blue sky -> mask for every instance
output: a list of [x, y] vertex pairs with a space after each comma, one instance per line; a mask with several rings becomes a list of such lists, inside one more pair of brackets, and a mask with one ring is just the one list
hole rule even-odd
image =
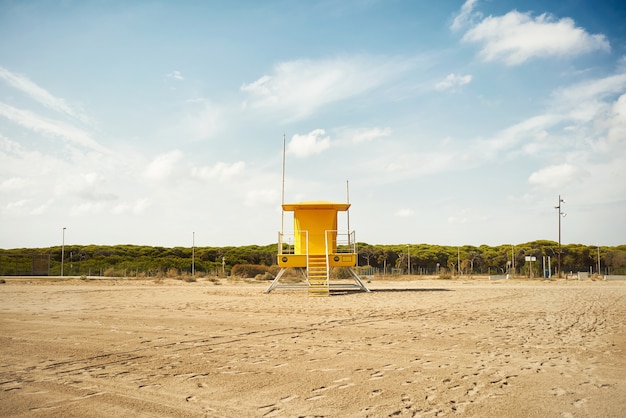
[[[428, 243], [446, 245], [515, 244], [539, 239], [558, 240], [558, 195], [564, 197], [561, 242], [606, 245], [626, 244], [626, 12], [620, 1], [395, 1], [357, 0], [335, 1], [47, 1], [0, 1], [0, 248], [59, 246], [65, 226], [65, 244], [127, 244], [171, 246], [265, 245], [276, 241], [281, 222], [283, 133], [286, 139], [284, 200], [290, 202], [313, 200], [342, 201], [350, 200], [349, 225], [359, 241], [374, 244]], [[349, 216], [340, 216], [340, 229], [347, 229]]]

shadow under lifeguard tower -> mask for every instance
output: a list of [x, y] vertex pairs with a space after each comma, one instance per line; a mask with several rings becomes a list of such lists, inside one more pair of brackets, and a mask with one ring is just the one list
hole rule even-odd
[[[337, 217], [339, 211], [347, 211], [351, 204], [320, 201], [309, 201], [282, 205], [283, 211], [293, 212], [294, 226], [292, 234], [279, 233], [278, 252], [277, 260], [281, 270], [264, 293], [268, 293], [277, 288], [308, 288], [309, 296], [329, 296], [331, 290], [356, 290], [370, 292], [354, 269], [357, 263], [356, 241], [353, 231], [342, 232], [337, 230]], [[280, 279], [288, 268], [293, 268], [301, 272], [307, 284], [280, 284]], [[331, 282], [330, 276], [332, 267], [347, 267], [353, 282], [345, 279]]]

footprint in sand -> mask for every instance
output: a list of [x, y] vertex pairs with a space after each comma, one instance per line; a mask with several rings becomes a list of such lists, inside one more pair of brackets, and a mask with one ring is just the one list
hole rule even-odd
[[479, 389], [477, 384], [475, 381], [473, 384], [474, 386], [468, 390], [466, 392], [466, 396], [472, 396], [478, 393]]
[[272, 417], [278, 415], [282, 412], [282, 410], [274, 404], [269, 404], [271, 405], [266, 405], [258, 408], [258, 411], [261, 412], [263, 417]]
[[370, 376], [369, 380], [375, 380], [384, 378], [384, 373], [380, 371], [377, 371]]
[[370, 397], [376, 397], [382, 394], [383, 392], [383, 390], [381, 389], [377, 389], [370, 392]]

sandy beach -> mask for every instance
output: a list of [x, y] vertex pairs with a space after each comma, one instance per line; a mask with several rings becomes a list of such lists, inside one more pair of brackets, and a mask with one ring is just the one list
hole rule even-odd
[[43, 280], [7, 278], [0, 288], [0, 416], [11, 417], [383, 417], [395, 416], [422, 417], [448, 416], [495, 417], [626, 417], [626, 281], [423, 280], [401, 281], [372, 280], [370, 293], [344, 293], [325, 298], [308, 298], [306, 291], [278, 289], [269, 294], [262, 293], [268, 283], [212, 282], [201, 279], [192, 283], [175, 280]]

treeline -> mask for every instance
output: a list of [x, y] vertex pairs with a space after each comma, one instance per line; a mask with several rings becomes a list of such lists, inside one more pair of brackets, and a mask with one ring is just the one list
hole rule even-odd
[[[526, 275], [541, 276], [545, 265], [545, 269], [551, 268], [553, 276], [557, 271], [559, 248], [555, 241], [540, 240], [516, 245], [507, 244], [498, 246], [443, 246], [426, 244], [394, 245], [377, 245], [359, 244], [359, 258], [361, 265], [368, 265], [386, 270], [393, 268], [406, 271], [410, 270], [412, 274], [439, 274], [444, 270], [449, 273], [476, 274], [504, 274], [508, 273]], [[561, 245], [561, 272], [587, 272], [598, 273], [598, 262], [600, 262], [600, 274], [626, 274], [626, 245], [612, 247], [604, 246], [590, 246], [579, 244]]]
[[102, 246], [96, 245], [69, 245], [44, 248], [0, 250], [0, 275], [46, 275], [43, 271], [49, 267], [48, 275], [57, 276], [63, 271], [63, 275], [70, 276], [151, 277], [160, 277], [170, 275], [181, 275], [194, 273], [220, 276], [229, 274], [233, 266], [240, 264], [275, 265], [277, 244], [264, 246], [218, 247], [198, 247], [194, 248], [184, 247], [160, 247], [129, 245]]
[[[160, 247], [129, 245], [102, 246], [96, 245], [68, 245], [45, 248], [0, 250], [0, 275], [60, 275], [63, 268], [63, 275], [72, 276], [155, 277], [167, 275], [203, 274], [210, 275], [229, 275], [235, 265], [253, 265], [272, 266], [276, 264], [277, 244], [261, 246], [254, 245], [235, 247]], [[544, 273], [544, 262], [549, 257], [553, 276], [558, 268], [558, 243], [551, 241], [541, 240], [522, 244], [493, 246], [445, 246], [426, 244], [382, 245], [358, 244], [358, 266], [370, 268], [380, 274], [433, 274], [452, 273], [473, 274], [513, 274], [540, 276]], [[599, 262], [600, 274], [626, 274], [626, 245], [614, 246], [588, 246], [580, 244], [569, 244], [561, 246], [561, 272], [585, 271], [597, 274]]]

